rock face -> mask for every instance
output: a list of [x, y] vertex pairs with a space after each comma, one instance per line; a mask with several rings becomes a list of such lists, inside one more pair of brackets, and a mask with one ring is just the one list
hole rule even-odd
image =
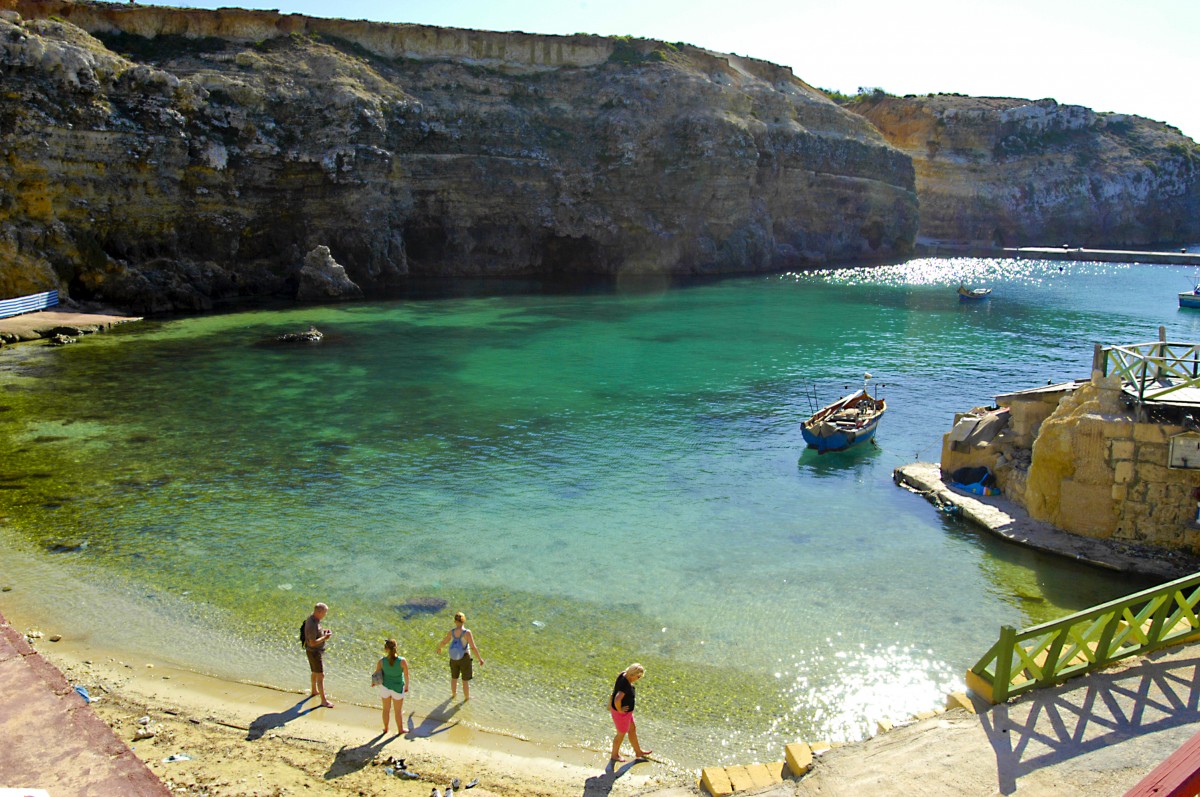
[[0, 0], [0, 248], [0, 292], [53, 287], [141, 312], [207, 309], [216, 298], [297, 293], [301, 256], [322, 243], [366, 294], [378, 294], [408, 275], [529, 275], [753, 272], [845, 260], [888, 260], [908, 253], [918, 224], [912, 165], [860, 116], [846, 112], [780, 66], [680, 45], [589, 36], [553, 37], [339, 21], [234, 9], [203, 11], [42, 0]]
[[936, 95], [900, 98], [879, 94], [854, 97], [845, 105], [872, 122], [892, 144], [913, 157], [920, 203], [920, 237], [999, 245], [1059, 245], [1119, 246], [1200, 240], [1200, 147], [1174, 128], [1141, 117], [1094, 112], [1081, 106], [1061, 105], [1054, 101]]

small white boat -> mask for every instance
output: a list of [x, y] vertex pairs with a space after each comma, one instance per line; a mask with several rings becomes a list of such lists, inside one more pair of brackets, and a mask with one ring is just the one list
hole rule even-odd
[[960, 301], [981, 301], [987, 299], [992, 291], [990, 288], [984, 288], [970, 289], [961, 283], [956, 291]]

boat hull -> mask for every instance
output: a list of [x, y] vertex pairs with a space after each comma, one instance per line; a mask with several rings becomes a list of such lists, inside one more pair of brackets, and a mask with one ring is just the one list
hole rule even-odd
[[853, 431], [840, 431], [824, 436], [819, 436], [810, 431], [807, 427], [802, 427], [802, 434], [808, 447], [816, 450], [821, 453], [840, 451], [865, 443], [873, 439], [879, 423], [878, 418], [867, 426]]
[[1200, 308], [1200, 295], [1194, 292], [1178, 293], [1179, 306], [1182, 308]]
[[990, 297], [991, 289], [978, 289], [972, 290], [960, 288], [957, 293], [960, 302], [977, 302], [986, 300]]

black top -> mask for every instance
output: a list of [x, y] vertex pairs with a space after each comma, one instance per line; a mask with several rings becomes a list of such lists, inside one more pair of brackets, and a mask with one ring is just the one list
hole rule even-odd
[[306, 650], [310, 650], [316, 652], [323, 651], [326, 641], [322, 634], [322, 630], [320, 626], [320, 622], [314, 615], [310, 615], [305, 622], [305, 636]]
[[634, 711], [635, 701], [635, 691], [634, 687], [628, 680], [623, 671], [617, 677], [610, 701], [610, 708], [615, 710], [617, 708], [616, 703], [616, 696], [618, 692], [623, 692], [622, 708], [630, 712]]

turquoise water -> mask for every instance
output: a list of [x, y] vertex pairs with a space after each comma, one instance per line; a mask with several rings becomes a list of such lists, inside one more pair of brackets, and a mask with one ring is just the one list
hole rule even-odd
[[[416, 711], [444, 711], [448, 676], [433, 650], [458, 608], [467, 612], [487, 663], [457, 721], [534, 739], [605, 749], [612, 729], [603, 707], [615, 673], [636, 659], [648, 667], [639, 689], [639, 725], [644, 742], [680, 766], [778, 758], [788, 740], [860, 738], [878, 722], [940, 705], [1004, 625], [1040, 622], [1141, 587], [1141, 583], [997, 543], [891, 484], [891, 469], [914, 459], [935, 460], [953, 415], [1008, 391], [1087, 375], [1093, 345], [1153, 340], [1161, 323], [1175, 340], [1200, 340], [1200, 314], [1177, 310], [1175, 296], [1191, 279], [1179, 268], [962, 259], [913, 261], [902, 266], [743, 278], [679, 288], [436, 296], [379, 303], [247, 312], [131, 325], [60, 350], [24, 345], [0, 354], [0, 535], [15, 554], [0, 564], [0, 578], [43, 593], [96, 641], [135, 647], [206, 672], [294, 687], [308, 683], [295, 629], [317, 599], [331, 604], [330, 691], [368, 702], [367, 675], [383, 637], [396, 636], [412, 665]], [[820, 457], [804, 451], [799, 424], [814, 408], [858, 386], [869, 370], [890, 404], [874, 448]], [[262, 342], [312, 323], [329, 335], [320, 346], [281, 347]], [[953, 292], [960, 279], [996, 289], [988, 303], [960, 305]], [[105, 619], [112, 605], [128, 620]]]

